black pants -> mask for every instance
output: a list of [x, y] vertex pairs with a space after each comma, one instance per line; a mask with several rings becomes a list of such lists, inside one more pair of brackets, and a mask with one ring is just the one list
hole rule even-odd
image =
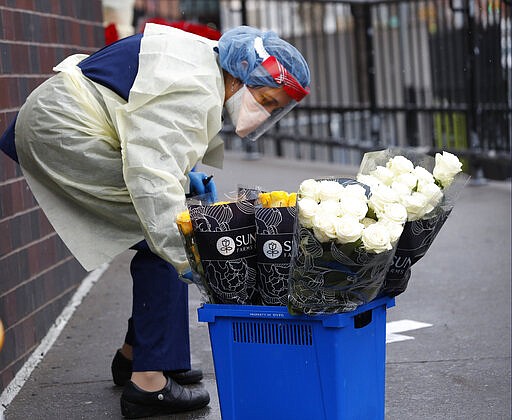
[[180, 280], [174, 267], [151, 251], [146, 241], [142, 241], [131, 248], [137, 251], [131, 262], [131, 273], [133, 281], [133, 297], [132, 316], [129, 320], [125, 342], [133, 347], [133, 371], [156, 371], [190, 369], [190, 350], [188, 312], [188, 285]]

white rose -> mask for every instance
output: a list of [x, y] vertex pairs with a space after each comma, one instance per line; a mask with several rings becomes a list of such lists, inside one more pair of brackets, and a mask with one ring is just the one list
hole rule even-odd
[[462, 164], [456, 156], [448, 152], [443, 152], [442, 155], [438, 153], [435, 156], [435, 166], [433, 171], [433, 175], [435, 179], [439, 181], [444, 188], [448, 187], [452, 182], [455, 175], [461, 171]]
[[412, 192], [412, 188], [409, 186], [405, 184], [395, 181], [391, 184], [391, 188], [399, 195], [397, 196], [410, 195]]
[[380, 221], [378, 222], [385, 225], [389, 233], [390, 237], [390, 241], [393, 246], [399, 239], [403, 231], [404, 227], [404, 225], [400, 223], [395, 223], [391, 221], [383, 220], [382, 222]]
[[424, 168], [420, 166], [416, 166], [414, 169], [414, 173], [416, 176], [418, 180], [419, 184], [435, 183], [435, 180], [433, 176], [429, 171]]
[[321, 201], [318, 205], [317, 213], [318, 212], [319, 213], [330, 214], [336, 216], [341, 216], [342, 212], [342, 207], [340, 202], [333, 200], [328, 200], [326, 201]]
[[313, 232], [316, 238], [321, 242], [327, 242], [335, 238], [336, 238], [336, 233], [335, 224], [338, 218], [336, 216], [324, 213], [317, 213], [313, 220]]
[[418, 180], [414, 173], [402, 173], [396, 177], [396, 182], [405, 185], [411, 190], [417, 187]]
[[386, 185], [390, 185], [392, 182], [395, 175], [392, 171], [387, 168], [383, 166], [377, 166], [374, 170], [370, 172], [370, 175], [376, 178], [382, 183]]
[[350, 215], [346, 215], [337, 219], [335, 226], [336, 234], [336, 238], [338, 242], [342, 244], [351, 243], [355, 242], [361, 238], [361, 235], [364, 228], [364, 225], [360, 223], [358, 219]]
[[391, 171], [394, 175], [398, 175], [411, 172], [414, 170], [414, 166], [412, 162], [403, 156], [395, 156], [389, 160], [386, 164], [386, 168]]
[[370, 189], [374, 189], [375, 188], [382, 183], [379, 179], [371, 175], [362, 174], [358, 174], [356, 180], [357, 178], [357, 181], [370, 187]]
[[406, 223], [408, 215], [407, 210], [402, 204], [398, 203], [387, 203], [384, 207], [382, 211], [377, 213], [379, 221], [383, 220], [399, 224]]
[[319, 201], [330, 200], [339, 200], [343, 192], [343, 186], [336, 181], [325, 180], [319, 182], [318, 197]]
[[358, 220], [360, 220], [364, 218], [368, 212], [368, 208], [366, 196], [362, 198], [356, 196], [350, 197], [352, 196], [345, 196], [342, 201], [342, 215], [350, 215], [354, 217]]
[[391, 244], [389, 231], [384, 224], [378, 222], [370, 225], [363, 229], [362, 236], [362, 241], [365, 249], [370, 252], [377, 253], [377, 254], [383, 252], [390, 250], [393, 248]]
[[426, 184], [420, 184], [418, 190], [422, 194], [426, 197], [428, 204], [427, 208], [426, 213], [428, 213], [434, 209], [441, 201], [443, 197], [443, 193], [440, 187], [434, 183], [428, 183]]
[[377, 212], [379, 211], [383, 211], [385, 204], [391, 203], [398, 202], [400, 198], [398, 194], [394, 190], [389, 187], [384, 185], [380, 185], [374, 190], [372, 190], [372, 195], [370, 196], [369, 203], [370, 207]]
[[354, 197], [354, 198], [367, 201], [366, 190], [363, 186], [356, 184], [349, 184], [344, 187], [343, 196], [343, 198], [350, 197]]
[[298, 193], [301, 198], [309, 198], [318, 201], [318, 194], [319, 184], [316, 180], [312, 179], [307, 179], [300, 184]]
[[298, 206], [299, 210], [298, 215], [299, 221], [301, 225], [307, 228], [311, 228], [313, 225], [313, 220], [317, 212], [318, 206], [317, 202], [314, 199], [305, 197], [307, 198], [301, 198], [298, 202]]
[[415, 192], [410, 195], [401, 197], [401, 204], [407, 209], [408, 217], [408, 221], [418, 220], [422, 218], [426, 213], [429, 206], [429, 202], [427, 198], [423, 193]]

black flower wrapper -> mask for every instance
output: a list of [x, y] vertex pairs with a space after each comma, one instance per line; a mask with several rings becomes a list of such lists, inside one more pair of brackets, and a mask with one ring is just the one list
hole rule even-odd
[[298, 223], [294, 238], [289, 285], [289, 299], [288, 308], [290, 313], [311, 315], [325, 313], [339, 313], [352, 311], [361, 305], [367, 303], [376, 298], [381, 288], [390, 265], [396, 248], [377, 254], [362, 250], [358, 243], [343, 245], [334, 242], [322, 243], [317, 240], [311, 230], [302, 226]]
[[255, 211], [257, 259], [258, 263], [258, 279], [257, 284], [263, 305], [286, 306], [288, 302], [288, 282], [296, 211], [296, 207], [257, 207]]
[[407, 288], [411, 274], [411, 267], [421, 259], [425, 255], [453, 210], [455, 202], [460, 192], [469, 180], [469, 176], [463, 173], [459, 173], [449, 187], [443, 191], [444, 195], [441, 203], [429, 214], [422, 219], [413, 221], [409, 221], [405, 223], [403, 232], [399, 240], [396, 253], [379, 295], [385, 296], [394, 297], [404, 292]]
[[204, 273], [204, 279], [210, 295], [210, 303], [225, 304], [256, 304], [260, 302], [256, 288], [256, 256], [254, 206], [250, 201], [235, 201], [237, 202], [209, 205], [189, 205], [190, 216], [194, 230], [194, 234]]
[[406, 290], [411, 274], [411, 267], [424, 256], [447, 219], [451, 212], [451, 209], [446, 211], [442, 211], [436, 216], [428, 219], [406, 222], [403, 232], [398, 243], [396, 252], [379, 294], [391, 297], [394, 297], [402, 293]]

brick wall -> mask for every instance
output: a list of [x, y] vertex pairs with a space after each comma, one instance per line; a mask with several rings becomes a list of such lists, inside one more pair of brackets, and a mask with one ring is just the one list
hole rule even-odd
[[[0, 151], [0, 317], [6, 330], [4, 347], [0, 354], [0, 392], [5, 388], [39, 343], [67, 303], [86, 274], [57, 236], [34, 199], [17, 165]], [[101, 0], [0, 0], [0, 133], [4, 131], [30, 92], [52, 74], [52, 67], [71, 53], [89, 53], [104, 45], [104, 38]]]

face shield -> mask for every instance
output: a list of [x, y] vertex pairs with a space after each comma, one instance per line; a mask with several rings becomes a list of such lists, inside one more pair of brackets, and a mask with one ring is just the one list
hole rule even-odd
[[[257, 37], [254, 42], [255, 51], [264, 59], [262, 63], [252, 71], [248, 79], [253, 78], [257, 79], [271, 76], [278, 86], [274, 87], [264, 86], [254, 87], [248, 86], [247, 91], [244, 95], [237, 124], [236, 131], [244, 140], [254, 141], [258, 138], [293, 109], [309, 92], [309, 88], [304, 88], [286, 69], [274, 56], [270, 56], [265, 49], [261, 38]], [[250, 93], [252, 98], [246, 96]]]

